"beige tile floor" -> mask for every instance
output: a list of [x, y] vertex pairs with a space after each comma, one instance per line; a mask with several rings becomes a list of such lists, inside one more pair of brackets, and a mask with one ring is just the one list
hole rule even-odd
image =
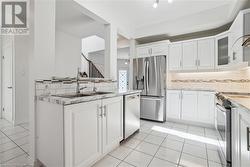
[[0, 119], [0, 167], [13, 167], [30, 166], [29, 163], [29, 125], [27, 124], [22, 124], [17, 126], [13, 126], [7, 121], [3, 119]]
[[145, 121], [141, 120], [141, 128], [140, 132], [131, 137], [130, 139], [120, 145], [117, 149], [110, 153], [92, 167], [224, 167], [220, 162], [219, 156], [217, 152], [217, 147], [218, 143], [217, 136], [217, 132], [213, 129], [174, 123], [173, 122], [159, 123], [149, 121]]

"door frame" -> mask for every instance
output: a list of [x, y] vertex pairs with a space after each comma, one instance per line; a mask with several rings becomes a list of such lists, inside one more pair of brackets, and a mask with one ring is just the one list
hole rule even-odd
[[0, 71], [1, 69], [0, 76], [1, 74], [0, 80], [1, 78], [1, 84], [0, 88], [1, 92], [1, 99], [0, 101], [1, 105], [0, 114], [0, 118], [3, 118], [3, 89], [4, 91], [3, 84], [3, 70], [4, 72], [3, 65], [4, 64], [3, 59], [4, 59], [3, 56], [4, 40], [12, 40], [12, 54], [13, 52], [12, 59], [12, 122], [11, 122], [14, 126], [15, 120], [15, 88], [15, 45], [14, 40], [15, 40], [14, 36], [1, 36], [0, 39], [0, 54], [1, 58], [0, 59], [1, 67]]

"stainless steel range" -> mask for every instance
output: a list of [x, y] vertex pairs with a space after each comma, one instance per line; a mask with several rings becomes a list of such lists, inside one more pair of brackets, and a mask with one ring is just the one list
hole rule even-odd
[[219, 153], [220, 157], [222, 162], [228, 165], [227, 166], [227, 167], [231, 167], [232, 161], [232, 128], [231, 117], [232, 107], [231, 102], [222, 95], [223, 94], [217, 93], [216, 96], [216, 112], [217, 116], [216, 127], [217, 130], [220, 135], [219, 146], [220, 144]]

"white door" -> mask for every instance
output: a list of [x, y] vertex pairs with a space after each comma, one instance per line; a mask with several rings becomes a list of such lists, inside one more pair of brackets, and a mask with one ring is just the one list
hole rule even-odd
[[[240, 139], [239, 140], [240, 144], [239, 145], [240, 153], [239, 158], [240, 156], [240, 167], [246, 167], [250, 166], [250, 115], [244, 114], [245, 115], [240, 115], [239, 125], [240, 127], [239, 131], [239, 135]], [[249, 111], [241, 111], [246, 113]]]
[[118, 146], [123, 137], [123, 98], [121, 97], [116, 97], [114, 98], [104, 99], [102, 103], [103, 107], [103, 153], [107, 153], [109, 152], [117, 146]]
[[173, 70], [171, 71], [177, 70], [181, 70], [182, 68], [182, 44], [171, 44], [169, 50], [169, 70]]
[[82, 167], [92, 165], [102, 154], [101, 142], [102, 138], [101, 133], [101, 125], [102, 121], [101, 112], [101, 101], [94, 101], [66, 106], [64, 110], [65, 118], [64, 117], [65, 122], [64, 126], [65, 130], [64, 129], [65, 141], [65, 167]]
[[166, 106], [167, 110], [167, 118], [180, 119], [181, 119], [181, 91], [177, 90], [168, 90], [167, 93], [167, 108]]
[[215, 59], [215, 43], [213, 37], [212, 39], [208, 39], [200, 40], [198, 42], [198, 69], [214, 69]]
[[196, 70], [197, 68], [197, 41], [191, 41], [189, 42], [184, 42], [183, 45], [183, 70]]
[[202, 123], [214, 125], [215, 123], [215, 118], [214, 120], [215, 114], [214, 115], [215, 107], [215, 96], [213, 92], [207, 92], [199, 91], [198, 94], [198, 112], [197, 110], [198, 117], [197, 121]]
[[14, 53], [13, 48], [14, 43], [13, 38], [4, 38], [2, 42], [2, 46], [3, 66], [2, 71], [3, 69], [3, 78], [2, 82], [3, 96], [2, 102], [3, 108], [2, 117], [7, 120], [11, 122], [13, 121], [13, 116], [14, 116], [13, 112], [14, 107], [13, 106], [13, 59]]
[[195, 91], [182, 91], [182, 119], [184, 120], [191, 121], [195, 121], [196, 123], [197, 119], [197, 92]]

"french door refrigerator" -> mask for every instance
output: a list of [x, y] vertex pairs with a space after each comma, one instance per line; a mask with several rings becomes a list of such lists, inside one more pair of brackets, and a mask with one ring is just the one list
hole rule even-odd
[[166, 112], [166, 56], [153, 56], [151, 57], [147, 57], [143, 58], [133, 59], [133, 71], [134, 69], [133, 78], [133, 89], [138, 90], [142, 90], [141, 97], [140, 118], [150, 120], [156, 121], [163, 122], [167, 119], [165, 118]]

